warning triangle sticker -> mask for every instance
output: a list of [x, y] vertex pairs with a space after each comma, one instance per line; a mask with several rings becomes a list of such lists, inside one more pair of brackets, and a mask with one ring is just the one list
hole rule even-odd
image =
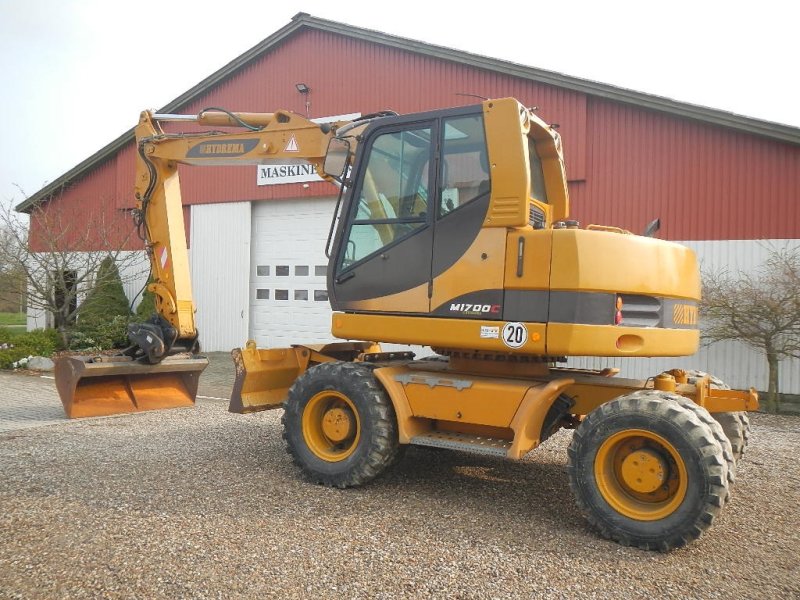
[[284, 152], [299, 152], [299, 147], [297, 143], [296, 139], [294, 135], [292, 135], [289, 140], [285, 148], [284, 147]]

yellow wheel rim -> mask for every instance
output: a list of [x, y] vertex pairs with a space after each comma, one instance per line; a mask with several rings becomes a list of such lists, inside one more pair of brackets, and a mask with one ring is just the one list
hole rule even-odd
[[312, 453], [322, 460], [329, 462], [337, 462], [345, 459], [353, 453], [358, 444], [360, 436], [360, 423], [358, 412], [350, 399], [342, 393], [331, 390], [325, 390], [314, 395], [307, 404], [302, 414], [302, 430], [305, 441]]
[[619, 513], [629, 518], [641, 521], [654, 521], [671, 515], [682, 503], [686, 495], [688, 480], [685, 463], [673, 445], [664, 438], [652, 432], [638, 429], [632, 429], [616, 433], [604, 441], [598, 450], [594, 465], [594, 473], [598, 488], [605, 501]]

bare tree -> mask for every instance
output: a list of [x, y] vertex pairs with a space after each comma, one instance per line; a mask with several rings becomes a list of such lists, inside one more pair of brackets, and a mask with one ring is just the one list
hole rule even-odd
[[[7, 264], [0, 261], [0, 311], [5, 312], [24, 312], [25, 302], [26, 285], [24, 273], [17, 264]], [[10, 233], [0, 226], [0, 246], [5, 247], [9, 242]]]
[[739, 341], [763, 353], [768, 363], [768, 386], [767, 409], [776, 413], [780, 408], [779, 383], [779, 368], [782, 360], [800, 358], [800, 248], [794, 247], [782, 250], [772, 249], [767, 259], [755, 273], [738, 272], [734, 275], [727, 272], [703, 274], [703, 298], [701, 305], [705, 326], [703, 335], [710, 342], [729, 340]]
[[[80, 300], [92, 286], [104, 283], [95, 281], [102, 261], [110, 256], [115, 262], [124, 279], [143, 278], [148, 266], [142, 254], [123, 251], [134, 230], [133, 224], [126, 219], [124, 225], [110, 213], [99, 211], [88, 216], [77, 207], [71, 210], [60, 203], [50, 202], [33, 208], [28, 215], [21, 215], [5, 205], [0, 210], [0, 269], [23, 274], [27, 287], [27, 304], [29, 310], [52, 315], [52, 324], [59, 332], [66, 347], [69, 343], [70, 335], [82, 309]], [[0, 288], [0, 300], [10, 294], [11, 290]]]

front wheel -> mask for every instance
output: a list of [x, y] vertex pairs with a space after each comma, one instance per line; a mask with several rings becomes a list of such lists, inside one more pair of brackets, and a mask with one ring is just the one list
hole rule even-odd
[[284, 430], [283, 437], [293, 461], [311, 481], [325, 485], [342, 488], [360, 485], [380, 475], [395, 459], [398, 453], [398, 439], [396, 419], [391, 401], [377, 382], [368, 366], [354, 363], [330, 362], [313, 367], [299, 377], [289, 390], [282, 421]]
[[728, 466], [719, 442], [707, 423], [685, 405], [682, 397], [663, 392], [637, 392], [604, 404], [587, 416], [576, 430], [568, 452], [570, 485], [579, 507], [589, 521], [603, 536], [625, 545], [637, 546], [643, 549], [667, 551], [684, 545], [700, 536], [713, 522], [728, 496]]

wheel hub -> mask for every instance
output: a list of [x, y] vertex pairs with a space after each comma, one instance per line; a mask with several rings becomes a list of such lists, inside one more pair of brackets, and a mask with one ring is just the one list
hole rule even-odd
[[623, 459], [620, 470], [621, 479], [625, 486], [638, 493], [647, 494], [654, 492], [663, 485], [667, 478], [668, 466], [660, 455], [647, 448], [643, 448], [629, 454]]
[[327, 411], [322, 420], [322, 429], [325, 436], [334, 443], [342, 442], [354, 433], [354, 421], [348, 411], [339, 407], [334, 407]]
[[594, 464], [594, 473], [599, 492], [607, 503], [622, 516], [641, 521], [654, 521], [669, 516], [681, 505], [686, 493], [688, 478], [684, 461], [677, 449], [665, 437], [648, 430], [635, 428], [618, 431], [604, 440], [597, 451]]
[[352, 401], [343, 393], [333, 390], [323, 390], [311, 397], [302, 413], [301, 422], [303, 437], [310, 451], [318, 458], [327, 462], [336, 462], [346, 459], [356, 450], [360, 436], [360, 426], [358, 413]]

